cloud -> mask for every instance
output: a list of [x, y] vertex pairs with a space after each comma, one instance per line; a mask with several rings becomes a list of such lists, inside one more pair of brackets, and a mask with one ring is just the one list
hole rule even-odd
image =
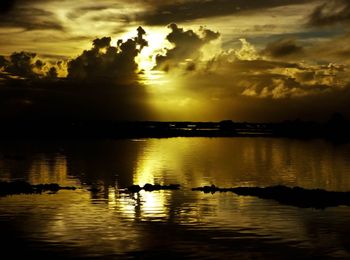
[[68, 63], [68, 78], [79, 80], [92, 80], [115, 81], [134, 81], [138, 74], [138, 66], [135, 59], [144, 47], [148, 45], [148, 42], [143, 38], [146, 33], [142, 27], [137, 27], [137, 36], [126, 41], [118, 40], [117, 46], [111, 46], [111, 37], [105, 37], [94, 40], [92, 49], [86, 50], [79, 56]]
[[277, 60], [289, 60], [319, 64], [329, 64], [331, 63], [341, 65], [350, 65], [349, 61], [346, 57], [350, 57], [350, 47], [347, 43], [350, 39], [350, 34], [348, 33], [342, 35], [338, 35], [334, 37], [330, 37], [325, 39], [317, 39], [305, 41], [304, 39], [287, 38], [283, 38], [273, 42], [268, 43], [259, 53], [267, 58]]
[[49, 77], [53, 79], [58, 77], [58, 71], [65, 70], [61, 66], [63, 62], [58, 60], [55, 65], [50, 62], [45, 62], [38, 57], [36, 53], [27, 52], [21, 51], [23, 52], [16, 52], [12, 53], [9, 57], [0, 56], [0, 68], [2, 68], [3, 75], [2, 76], [6, 75], [8, 77], [26, 79], [37, 79], [42, 78]]
[[[350, 116], [350, 111], [347, 105], [350, 97], [350, 88], [349, 65], [344, 58], [349, 48], [345, 43], [349, 36], [345, 35], [326, 41], [305, 41], [293, 38], [282, 38], [259, 48], [252, 42], [246, 38], [235, 39], [237, 47], [225, 50], [219, 48], [220, 34], [205, 27], [195, 30], [182, 28], [175, 24], [170, 24], [170, 31], [166, 37], [172, 47], [156, 50], [153, 57], [157, 64], [154, 70], [164, 70], [160, 72], [151, 71], [152, 76], [161, 75], [160, 81], [166, 82], [161, 87], [145, 86], [139, 83], [141, 72], [135, 60], [145, 57], [139, 54], [148, 46], [146, 31], [140, 26], [131, 39], [119, 40], [114, 44], [111, 37], [101, 37], [92, 41], [92, 46], [70, 61], [53, 61], [54, 57], [47, 59], [29, 52], [17, 52], [8, 57], [0, 57], [0, 71], [3, 76], [0, 80], [0, 117], [8, 115], [30, 118], [67, 118], [141, 120], [221, 120], [226, 118], [236, 120], [269, 121], [300, 118], [305, 119], [325, 119], [336, 110]], [[68, 69], [66, 78], [62, 73], [63, 69]], [[210, 49], [214, 54], [205, 53]]]
[[[197, 120], [221, 120], [225, 118], [236, 120], [269, 121], [278, 121], [298, 118], [312, 120], [325, 120], [335, 111], [340, 111], [350, 117], [350, 110], [347, 106], [350, 96], [350, 87], [349, 66], [323, 61], [319, 63], [308, 59], [316, 55], [310, 52], [309, 47], [305, 49], [294, 40], [282, 40], [264, 47], [264, 51], [269, 50], [269, 55], [263, 54], [245, 39], [240, 39], [241, 47], [221, 52], [208, 61], [201, 59], [192, 64], [195, 68], [182, 67], [166, 72], [177, 81], [177, 93], [167, 93], [162, 97], [168, 103], [175, 99], [170, 108], [165, 107], [164, 117], [168, 115], [176, 115], [176, 111], [194, 111], [186, 118], [177, 117], [176, 120], [192, 120], [191, 115]], [[292, 55], [296, 56], [293, 62], [289, 61]], [[179, 114], [184, 117], [184, 112]]]
[[35, 65], [34, 59], [37, 55], [33, 53], [22, 52], [16, 53], [18, 52], [14, 53], [10, 56], [10, 61], [6, 67], [5, 70], [13, 75], [23, 77], [30, 78], [35, 76], [36, 75], [33, 70], [36, 66]]
[[4, 68], [8, 63], [7, 59], [3, 56], [1, 54], [0, 56], [0, 68], [4, 69]]
[[[300, 60], [308, 57], [315, 57], [315, 46], [305, 48], [297, 43], [296, 39], [286, 38], [270, 43], [261, 51], [257, 51], [255, 47], [245, 39], [239, 39], [241, 47], [237, 49], [232, 49], [219, 53], [210, 60], [203, 60], [199, 50], [209, 43], [211, 39], [215, 39], [219, 34], [207, 40], [200, 40], [199, 36], [191, 30], [185, 31], [173, 24], [172, 31], [166, 38], [176, 46], [167, 50], [166, 54], [157, 56], [157, 69], [162, 69], [177, 77], [182, 77], [181, 86], [189, 86], [188, 91], [198, 93], [197, 86], [201, 86], [201, 91], [217, 100], [231, 96], [237, 97], [242, 96], [254, 97], [261, 99], [286, 99], [301, 98], [326, 94], [344, 88], [350, 81], [350, 77], [345, 77], [347, 68], [340, 64], [323, 61], [319, 64], [314, 62], [308, 64]], [[174, 73], [169, 69], [174, 67], [178, 69]], [[291, 56], [295, 56], [294, 62], [289, 61]], [[187, 66], [177, 66], [185, 62]]]
[[206, 18], [218, 16], [222, 16], [260, 10], [260, 9], [306, 3], [310, 2], [306, 0], [283, 0], [277, 1], [273, 0], [259, 1], [253, 1], [239, 0], [235, 1], [229, 0], [222, 0], [200, 1], [196, 0], [178, 1], [171, 1], [171, 3], [158, 0], [154, 1], [140, 1], [146, 3], [150, 2], [151, 4], [146, 12], [137, 15], [137, 19], [151, 25], [163, 25], [171, 23], [186, 22], [201, 18]]
[[99, 51], [101, 49], [111, 47], [110, 45], [111, 41], [111, 38], [109, 37], [104, 37], [102, 38], [93, 40], [93, 44], [94, 48], [95, 49]]
[[138, 65], [134, 60], [148, 43], [144, 38], [146, 33], [142, 27], [137, 27], [137, 36], [124, 41], [119, 39], [116, 46], [111, 46], [111, 37], [104, 37], [95, 39], [92, 43], [93, 47], [89, 50], [85, 50], [78, 57], [67, 62], [63, 60], [54, 60], [60, 56], [45, 56], [45, 61], [39, 58], [36, 53], [22, 51], [13, 53], [8, 57], [0, 56], [0, 68], [6, 73], [12, 76], [25, 79], [49, 77], [61, 75], [63, 70], [68, 70], [68, 78], [74, 80], [94, 81], [94, 80], [110, 82], [115, 81], [121, 82], [124, 81], [135, 81], [139, 72]]
[[[179, 28], [176, 24], [171, 24], [168, 26], [172, 31], [167, 35], [166, 39], [174, 46], [172, 49], [165, 49], [165, 55], [158, 54], [156, 57], [156, 62], [157, 64], [156, 69], [159, 69], [167, 71], [174, 67], [177, 67], [179, 63], [188, 60], [197, 60], [201, 54], [200, 49], [205, 45], [209, 43], [214, 40], [218, 39], [220, 35], [218, 32], [214, 32], [205, 28], [201, 27], [198, 33], [197, 33], [192, 30], [184, 30], [183, 28]], [[193, 69], [193, 66], [188, 67]]]
[[350, 2], [346, 0], [330, 0], [320, 5], [310, 14], [308, 24], [312, 26], [328, 26], [350, 22]]
[[25, 7], [20, 7], [12, 9], [0, 16], [0, 27], [9, 27], [22, 28], [26, 30], [62, 30], [64, 29], [60, 22], [56, 18], [55, 14], [49, 11], [33, 7], [27, 6], [23, 6]]
[[269, 43], [266, 47], [261, 53], [265, 55], [269, 56], [273, 58], [281, 58], [287, 56], [298, 55], [302, 54], [303, 50], [303, 47], [297, 44], [296, 40], [291, 38], [283, 38], [285, 39], [280, 39], [271, 43]]
[[[98, 26], [98, 23], [101, 24], [101, 30], [106, 31], [106, 29], [112, 33], [119, 34], [125, 31], [125, 28], [133, 22], [133, 15], [138, 8], [136, 3], [130, 2], [126, 4], [121, 2], [102, 1], [100, 5], [93, 2], [81, 2], [80, 6], [78, 2], [76, 8], [69, 8], [69, 12], [66, 13], [66, 17], [71, 23], [78, 24], [82, 22], [85, 24], [90, 24], [94, 27]], [[72, 24], [66, 24], [68, 28]]]
[[327, 41], [320, 43], [316, 43], [312, 46], [310, 46], [309, 53], [310, 53], [314, 56], [319, 58], [320, 59], [325, 59], [330, 60], [334, 63], [340, 63], [350, 65], [350, 60], [347, 58], [350, 57], [350, 46], [346, 43], [350, 41], [350, 35], [348, 32], [347, 34], [332, 38]]
[[[145, 88], [137, 82], [138, 67], [134, 59], [148, 43], [144, 38], [146, 32], [139, 26], [136, 36], [124, 41], [119, 40], [116, 46], [111, 46], [111, 37], [104, 37], [96, 39], [92, 42], [92, 48], [84, 51], [78, 57], [67, 62], [61, 61], [54, 62], [40, 59], [35, 53], [17, 52], [7, 57], [0, 58], [0, 112], [0, 118], [33, 119], [97, 119], [120, 120], [149, 120], [151, 113]], [[66, 78], [58, 77], [62, 70], [68, 68], [68, 74]]]
[[52, 79], [56, 79], [58, 77], [58, 73], [56, 67], [51, 67], [48, 72], [47, 75], [48, 78]]
[[[123, 7], [124, 6], [120, 3], [116, 2], [112, 3], [105, 3], [96, 5], [94, 4], [87, 5], [83, 5], [73, 9], [72, 11], [67, 14], [67, 17], [71, 19], [75, 19], [82, 16], [87, 15], [92, 13], [93, 15], [100, 14], [106, 11], [110, 12], [112, 10], [118, 10], [118, 9]], [[111, 18], [107, 16], [107, 20], [105, 16], [99, 18], [104, 21], [109, 20], [113, 20], [108, 18]], [[115, 20], [118, 17], [114, 17]], [[105, 15], [107, 14], [106, 12]]]
[[[252, 96], [260, 98], [269, 98], [278, 99], [310, 96], [325, 93], [345, 87], [349, 79], [345, 80], [338, 76], [344, 73], [344, 66], [332, 64], [324, 65], [312, 65], [303, 63], [279, 61], [275, 61], [268, 58], [266, 59], [262, 56], [254, 56], [254, 59], [247, 60], [245, 57], [239, 56], [240, 50], [230, 51], [222, 54], [209, 62], [210, 66], [206, 68], [213, 73], [224, 74], [228, 74], [231, 79], [229, 82], [235, 82], [235, 87], [241, 95]], [[271, 56], [281, 57], [281, 52], [283, 54], [290, 53], [290, 48], [285, 48], [288, 50], [278, 51]], [[276, 48], [272, 48], [269, 44], [264, 50], [275, 50]], [[292, 45], [287, 41], [288, 44], [281, 44], [277, 46]], [[241, 47], [244, 49], [244, 42]], [[273, 47], [277, 45], [273, 43]]]

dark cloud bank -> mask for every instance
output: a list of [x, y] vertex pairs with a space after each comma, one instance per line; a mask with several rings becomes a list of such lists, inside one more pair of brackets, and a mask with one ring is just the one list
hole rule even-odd
[[[201, 120], [220, 120], [224, 119], [262, 121], [278, 121], [296, 118], [322, 120], [328, 119], [331, 114], [338, 111], [350, 116], [348, 104], [350, 99], [350, 82], [346, 66], [332, 63], [307, 65], [300, 61], [317, 55], [322, 51], [324, 57], [331, 58], [336, 55], [332, 52], [327, 53], [320, 48], [306, 48], [295, 39], [290, 38], [278, 40], [267, 45], [265, 49], [258, 51], [246, 41], [242, 40], [242, 49], [222, 51], [209, 60], [202, 60], [202, 48], [219, 38], [220, 34], [202, 27], [197, 31], [183, 29], [175, 24], [170, 24], [167, 39], [174, 46], [155, 56], [157, 63], [156, 68], [172, 75], [179, 81], [174, 98], [178, 98], [180, 94], [186, 99], [198, 101], [205, 105], [205, 109], [198, 111], [189, 106], [186, 120], [199, 113]], [[139, 83], [140, 71], [135, 59], [148, 44], [145, 38], [146, 33], [143, 28], [139, 27], [134, 37], [124, 41], [120, 40], [112, 46], [110, 36], [93, 40], [91, 49], [83, 51], [78, 57], [68, 61], [47, 62], [42, 60], [32, 53], [22, 52], [14, 53], [8, 57], [0, 56], [1, 77], [0, 82], [0, 118], [43, 119], [106, 119], [129, 120], [159, 120], [151, 111], [149, 103], [155, 98], [148, 95], [145, 86]], [[57, 77], [63, 68], [67, 69], [67, 78]], [[174, 113], [164, 102], [164, 107], [160, 109]], [[171, 99], [171, 93], [165, 97], [160, 94], [154, 97]], [[173, 120], [171, 115], [164, 120]]]
[[[172, 1], [152, 0], [137, 0], [134, 2], [142, 5], [143, 9], [132, 15], [126, 14], [119, 17], [111, 16], [101, 16], [95, 17], [95, 21], [114, 21], [117, 19], [127, 24], [134, 21], [150, 25], [167, 25], [171, 23], [181, 23], [201, 19], [230, 15], [243, 15], [249, 13], [257, 13], [263, 9], [293, 5], [310, 3], [310, 0], [268, 0], [264, 1], [254, 0], [212, 0], [208, 1], [196, 0], [176, 0]], [[55, 2], [60, 2], [56, 0], [1, 0], [0, 5], [0, 27], [11, 27], [22, 28], [25, 30], [56, 30], [63, 31], [65, 29], [53, 12], [42, 9], [40, 3]], [[327, 25], [346, 21], [350, 21], [349, 2], [346, 0], [333, 0], [325, 2], [318, 0], [311, 0], [311, 2], [322, 3], [314, 10], [313, 10], [308, 18], [308, 24], [314, 26]], [[68, 17], [73, 19], [82, 15], [87, 12], [111, 9], [118, 9], [123, 5], [123, 1], [102, 0], [100, 5], [96, 5], [93, 1], [88, 0], [80, 2], [82, 6], [71, 10]]]
[[[167, 25], [171, 23], [181, 23], [201, 19], [231, 15], [243, 15], [249, 13], [257, 13], [264, 9], [278, 7], [285, 7], [298, 4], [307, 4], [311, 2], [320, 3], [314, 10], [310, 10], [310, 14], [307, 18], [306, 23], [311, 26], [328, 26], [336, 24], [348, 24], [350, 20], [350, 4], [348, 0], [332, 0], [328, 1], [316, 0], [268, 0], [264, 1], [254, 0], [212, 0], [208, 1], [196, 0], [176, 0], [172, 1], [152, 0], [136, 0], [135, 3], [139, 3], [143, 6], [142, 10], [133, 15], [126, 14], [119, 17], [111, 16], [99, 16], [95, 17], [95, 21], [114, 21], [118, 19], [126, 24], [134, 21], [150, 25]], [[25, 30], [53, 30], [64, 31], [65, 29], [61, 23], [53, 13], [41, 7], [40, 3], [55, 2], [60, 2], [56, 0], [1, 0], [0, 5], [0, 27], [9, 27], [22, 28]], [[81, 7], [70, 10], [69, 18], [74, 18], [82, 15], [87, 12], [111, 9], [118, 9], [123, 5], [123, 1], [111, 1], [106, 0], [97, 5], [92, 1], [88, 0], [84, 1], [80, 1]]]
[[262, 54], [276, 58], [281, 58], [287, 56], [299, 54], [299, 55], [303, 53], [303, 47], [298, 44], [295, 39], [289, 38], [283, 38], [273, 42], [269, 43], [266, 47], [262, 52]]
[[119, 40], [116, 46], [111, 46], [111, 38], [107, 37], [93, 40], [93, 48], [84, 51], [81, 55], [67, 63], [68, 74], [66, 78], [57, 78], [58, 72], [61, 68], [64, 61], [59, 61], [54, 64], [48, 64], [38, 58], [36, 54], [24, 52], [14, 53], [9, 57], [0, 56], [0, 66], [2, 70], [0, 85], [0, 117], [5, 118], [40, 119], [108, 119], [131, 120], [147, 120], [150, 115], [147, 104], [147, 95], [143, 86], [139, 84], [137, 80], [139, 71], [135, 59], [143, 48], [148, 44], [144, 37], [145, 32], [140, 26], [137, 30], [137, 36], [125, 41]]
[[168, 1], [155, 0], [151, 1], [141, 1], [147, 3], [152, 3], [148, 11], [138, 15], [137, 19], [152, 25], [161, 25], [168, 24], [172, 22], [185, 22], [197, 19], [236, 14], [247, 11], [257, 11], [261, 9], [275, 7], [284, 6], [310, 2], [306, 0], [267, 0], [263, 1], [241, 0], [223, 0], [201, 1], [197, 0], [183, 1]]
[[350, 20], [350, 2], [347, 0], [331, 0], [327, 1], [316, 8], [311, 14], [309, 18], [309, 24], [313, 26], [331, 26], [337, 24], [337, 25], [342, 24], [349, 24]]
[[64, 29], [60, 22], [57, 20], [56, 16], [52, 12], [36, 7], [31, 6], [32, 3], [40, 2], [40, 0], [23, 1], [17, 0], [18, 1], [10, 0], [1, 0], [0, 5], [0, 27], [10, 28], [12, 27], [17, 28], [21, 28], [24, 30], [54, 30], [63, 31]]
[[200, 54], [200, 49], [206, 44], [212, 41], [217, 39], [220, 35], [218, 32], [214, 32], [210, 30], [204, 28], [200, 28], [200, 34], [195, 33], [193, 30], [184, 30], [183, 28], [179, 28], [176, 24], [173, 23], [168, 26], [172, 32], [167, 35], [167, 40], [172, 43], [174, 47], [170, 49], [166, 49], [166, 53], [163, 55], [156, 55], [156, 68], [166, 71], [177, 65], [187, 59], [195, 60], [199, 58]]

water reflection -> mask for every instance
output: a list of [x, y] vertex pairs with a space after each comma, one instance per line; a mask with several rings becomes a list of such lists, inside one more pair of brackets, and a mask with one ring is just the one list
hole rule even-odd
[[[350, 145], [336, 146], [321, 140], [306, 141], [283, 139], [253, 138], [220, 138], [216, 139], [202, 138], [173, 138], [169, 139], [151, 139], [143, 141], [122, 140], [106, 141], [87, 140], [83, 141], [29, 142], [9, 142], [0, 144], [0, 179], [24, 179], [32, 183], [56, 182], [62, 185], [74, 185], [83, 188], [76, 191], [61, 191], [55, 195], [43, 195], [13, 196], [0, 199], [0, 227], [11, 226], [11, 232], [36, 248], [69, 249], [68, 255], [77, 254], [82, 257], [89, 256], [123, 255], [132, 256], [138, 252], [161, 252], [165, 249], [180, 257], [191, 255], [197, 257], [210, 253], [220, 257], [254, 257], [258, 255], [279, 258], [279, 253], [288, 251], [315, 256], [349, 256], [350, 245], [347, 239], [350, 233], [346, 220], [350, 217], [350, 209], [346, 207], [331, 208], [323, 211], [297, 208], [280, 205], [276, 202], [250, 197], [239, 197], [233, 194], [204, 194], [190, 191], [192, 187], [214, 184], [222, 187], [245, 186], [265, 186], [279, 184], [344, 191], [350, 189]], [[180, 191], [141, 192], [137, 194], [122, 193], [118, 190], [133, 184], [143, 185], [147, 183], [171, 184], [176, 183], [183, 185]]]
[[140, 150], [143, 145], [139, 142], [133, 142], [130, 140], [119, 140], [117, 141], [93, 141], [71, 142], [65, 144], [65, 153], [69, 159], [68, 164], [70, 174], [71, 174], [80, 179], [83, 184], [101, 184], [106, 191], [105, 198], [108, 196], [108, 187], [113, 186], [126, 187], [134, 182], [133, 181], [134, 169], [137, 162]]
[[170, 139], [150, 139], [136, 142], [131, 140], [99, 141], [76, 141], [44, 142], [9, 142], [0, 144], [0, 179], [25, 179], [33, 183], [57, 182], [63, 184], [79, 181], [83, 185], [94, 185], [105, 191], [101, 196], [107, 199], [109, 187], [126, 187], [133, 184], [157, 183], [161, 184], [178, 183], [187, 187], [194, 187], [212, 184], [223, 187], [244, 185], [265, 186], [276, 184], [282, 184], [290, 186], [298, 185], [307, 188], [317, 187], [332, 190], [350, 190], [350, 179], [348, 174], [350, 167], [349, 154], [350, 156], [350, 145], [334, 145], [322, 140], [303, 141], [290, 139], [249, 138], [172, 138]]
[[64, 155], [57, 154], [52, 157], [48, 157], [44, 154], [40, 154], [34, 158], [30, 166], [28, 179], [30, 183], [34, 184], [45, 183], [66, 183], [68, 178], [67, 160]]

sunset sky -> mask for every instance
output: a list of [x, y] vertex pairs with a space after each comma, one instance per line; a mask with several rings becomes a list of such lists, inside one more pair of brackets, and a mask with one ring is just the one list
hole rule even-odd
[[25, 117], [60, 117], [141, 120], [190, 121], [218, 121], [226, 119], [237, 121], [275, 121], [300, 119], [309, 120], [327, 120], [333, 112], [340, 112], [350, 118], [350, 30], [350, 0], [175, 0], [171, 1], [151, 0], [126, 1], [122, 0], [24, 0], [10, 1], [1, 1], [0, 22], [0, 103], [0, 117], [20, 118]]

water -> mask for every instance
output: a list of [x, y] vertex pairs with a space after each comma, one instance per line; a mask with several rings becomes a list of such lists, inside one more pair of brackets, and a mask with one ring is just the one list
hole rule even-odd
[[[28, 195], [17, 195], [0, 198], [0, 228], [2, 236], [0, 247], [3, 252], [15, 254], [24, 253], [29, 256], [50, 257], [55, 256], [81, 258], [139, 258], [146, 259], [155, 257], [216, 259], [247, 258], [269, 259], [327, 257], [350, 258], [350, 208], [344, 206], [324, 209], [304, 209], [280, 204], [274, 201], [250, 197], [241, 197], [231, 193], [204, 194], [190, 190], [194, 187], [214, 184], [221, 187], [250, 186], [267, 186], [279, 184], [309, 188], [320, 188], [337, 191], [350, 191], [350, 144], [336, 145], [323, 140], [305, 140], [261, 138], [171, 138], [165, 139], [131, 140], [37, 141], [3, 141], [0, 145], [0, 180], [24, 179], [33, 184], [54, 182], [64, 185], [81, 187], [77, 191], [60, 191], [56, 194]], [[120, 193], [118, 189], [134, 184], [142, 185], [146, 183], [181, 184], [181, 191], [142, 192], [134, 195]], [[89, 191], [92, 187], [99, 191]], [[10, 250], [14, 245], [18, 250]]]

